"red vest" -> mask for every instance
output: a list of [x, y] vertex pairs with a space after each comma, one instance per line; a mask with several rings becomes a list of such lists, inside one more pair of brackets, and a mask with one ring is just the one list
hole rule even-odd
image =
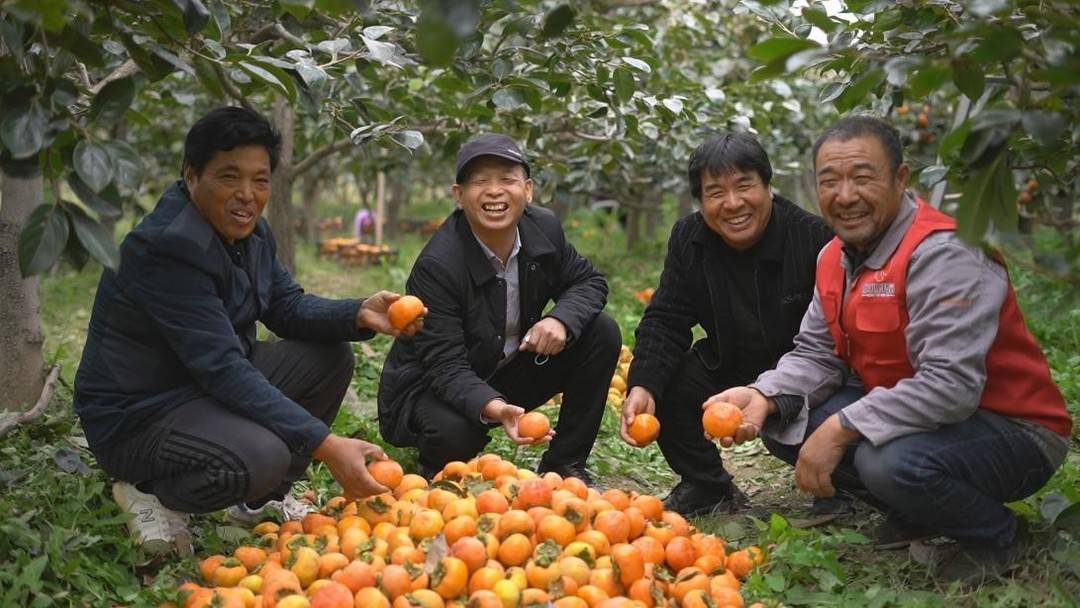
[[[843, 293], [845, 277], [841, 262], [842, 242], [836, 237], [826, 246], [817, 263], [816, 286], [837, 354], [859, 375], [868, 391], [876, 387], [891, 388], [903, 379], [913, 377], [915, 373], [909, 358], [905, 333], [909, 319], [906, 301], [906, 276], [912, 253], [925, 238], [934, 232], [955, 230], [955, 219], [919, 200], [914, 222], [891, 257], [880, 270], [866, 270], [856, 278], [845, 298]], [[997, 335], [986, 356], [986, 379], [979, 406], [1003, 415], [1024, 418], [1040, 424], [1064, 436], [1070, 436], [1072, 424], [1062, 395], [1052, 380], [1048, 364], [1034, 337], [1027, 329], [1010, 283], [1000, 314]]]

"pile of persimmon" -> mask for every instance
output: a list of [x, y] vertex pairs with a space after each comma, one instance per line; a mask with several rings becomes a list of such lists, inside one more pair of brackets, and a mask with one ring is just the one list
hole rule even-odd
[[627, 379], [630, 363], [632, 359], [632, 352], [626, 345], [622, 345], [619, 360], [614, 374], [609, 384], [609, 388], [607, 394], [607, 403], [616, 410], [620, 410], [627, 391]]
[[201, 580], [180, 586], [184, 608], [466, 608], [510, 608], [551, 605], [557, 608], [677, 607], [681, 608], [742, 607], [741, 581], [753, 568], [764, 566], [764, 552], [753, 546], [736, 551], [719, 537], [699, 532], [677, 513], [664, 510], [658, 497], [612, 489], [600, 493], [579, 480], [550, 473], [539, 476], [489, 453], [469, 462], [450, 462], [430, 483], [416, 474], [404, 474], [395, 462], [372, 466], [374, 477], [393, 486], [393, 492], [352, 501], [337, 496], [299, 521], [259, 523], [252, 530], [254, 541], [236, 548], [231, 555], [212, 555], [200, 561]]

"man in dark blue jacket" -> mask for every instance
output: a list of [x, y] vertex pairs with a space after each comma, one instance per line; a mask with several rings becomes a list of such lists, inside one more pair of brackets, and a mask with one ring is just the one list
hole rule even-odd
[[407, 291], [420, 297], [430, 309], [423, 328], [412, 340], [396, 340], [384, 366], [378, 396], [381, 435], [395, 445], [418, 446], [424, 475], [434, 476], [450, 461], [471, 459], [488, 443], [488, 429], [499, 425], [519, 445], [532, 442], [518, 433], [518, 419], [561, 391], [564, 395], [554, 438], [538, 469], [590, 481], [585, 465], [601, 422], [608, 383], [617, 361], [622, 339], [615, 321], [602, 312], [608, 289], [603, 275], [568, 242], [557, 217], [550, 210], [531, 205], [533, 184], [528, 161], [514, 141], [505, 135], [485, 134], [468, 141], [459, 151], [453, 193], [458, 206], [421, 252], [407, 281]]
[[[351, 379], [355, 359], [348, 341], [371, 338], [375, 332], [398, 335], [389, 325], [386, 307], [400, 296], [384, 291], [364, 300], [329, 300], [305, 293], [275, 257], [275, 240], [262, 214], [271, 192], [271, 173], [279, 156], [280, 138], [266, 119], [250, 109], [229, 106], [209, 112], [190, 129], [184, 147], [183, 178], [169, 188], [149, 215], [122, 241], [120, 267], [102, 272], [75, 389], [75, 407], [98, 463], [118, 481], [112, 491], [121, 508], [135, 515], [129, 524], [136, 539], [147, 551], [190, 550], [186, 515], [232, 507], [234, 517], [258, 518], [268, 505], [282, 500], [313, 458], [323, 461], [348, 494], [360, 496], [386, 491], [368, 475], [365, 460], [386, 458], [376, 445], [335, 435], [329, 429]], [[256, 341], [256, 320], [284, 339], [275, 343]], [[418, 323], [404, 333], [415, 333]]]

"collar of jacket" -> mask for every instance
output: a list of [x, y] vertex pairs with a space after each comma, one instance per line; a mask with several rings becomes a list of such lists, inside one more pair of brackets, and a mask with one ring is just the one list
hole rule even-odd
[[[913, 196], [908, 192], [904, 192], [897, 216], [878, 240], [870, 254], [862, 261], [862, 266], [875, 270], [880, 270], [891, 257], [913, 223], [915, 218], [916, 204]], [[843, 256], [843, 262], [849, 273], [858, 269], [851, 268], [848, 256]]]
[[[495, 278], [495, 270], [480, 246], [463, 212], [459, 209], [454, 211], [455, 230], [464, 248], [467, 267], [475, 285], [481, 285]], [[537, 224], [533, 218], [530, 207], [526, 208], [517, 226], [521, 243], [519, 258], [534, 259], [557, 252], [555, 247]]]
[[791, 201], [778, 195], [773, 195], [773, 206], [769, 221], [761, 238], [750, 250], [743, 252], [737, 251], [726, 244], [720, 235], [714, 232], [705, 222], [699, 210], [698, 230], [692, 237], [693, 241], [720, 252], [726, 255], [733, 255], [753, 252], [757, 258], [764, 261], [782, 262], [785, 248], [786, 233], [784, 225], [789, 206], [795, 205]]

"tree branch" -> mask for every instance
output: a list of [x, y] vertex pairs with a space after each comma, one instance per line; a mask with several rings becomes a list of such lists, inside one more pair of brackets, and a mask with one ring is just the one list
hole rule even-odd
[[227, 94], [243, 105], [248, 108], [252, 108], [251, 104], [244, 94], [228, 76], [218, 63], [211, 63], [213, 69], [221, 82], [224, 89]]
[[350, 139], [343, 139], [321, 147], [313, 151], [301, 161], [294, 164], [289, 178], [294, 179], [311, 169], [321, 161], [327, 157], [355, 146]]
[[41, 416], [47, 408], [55, 388], [59, 375], [61, 365], [57, 364], [52, 367], [47, 378], [42, 391], [36, 404], [29, 410], [21, 414], [14, 416], [0, 424], [0, 438], [18, 425], [35, 420]]
[[131, 76], [139, 72], [139, 68], [132, 59], [128, 59], [112, 72], [89, 88], [91, 94], [96, 95], [105, 86], [111, 82]]

